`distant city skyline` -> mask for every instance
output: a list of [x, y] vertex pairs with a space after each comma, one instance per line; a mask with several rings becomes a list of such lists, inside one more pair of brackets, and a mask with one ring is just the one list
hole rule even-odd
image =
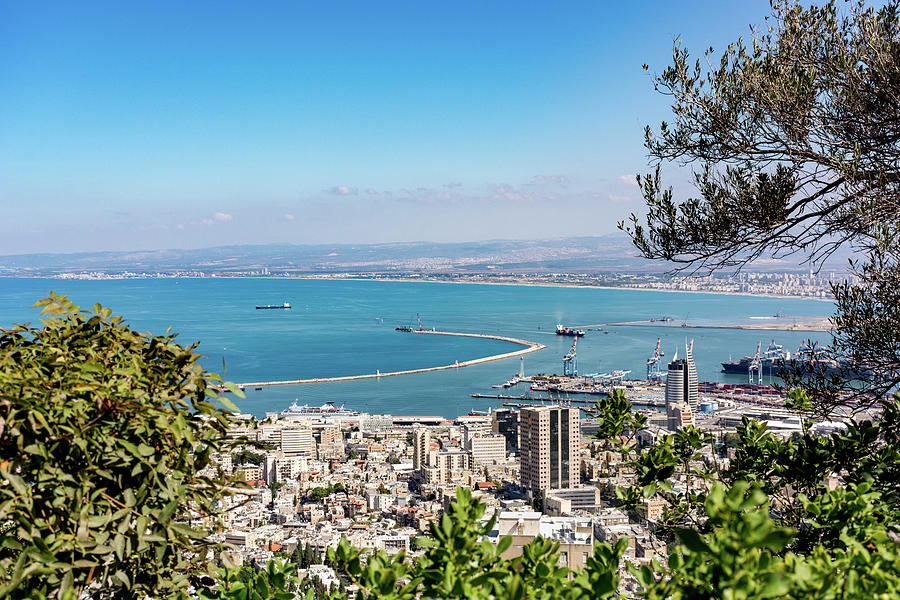
[[[0, 201], [0, 254], [208, 247], [222, 244], [436, 242], [606, 234], [626, 215], [643, 207], [633, 174], [647, 171], [642, 128], [668, 118], [666, 99], [654, 92], [642, 63], [659, 72], [670, 63], [673, 39], [680, 38], [695, 56], [712, 44], [717, 51], [764, 22], [768, 1], [742, 3], [664, 2], [606, 5], [595, 2], [570, 2], [563, 6], [519, 3], [344, 3], [253, 6], [239, 3], [27, 4], [0, 1]], [[667, 182], [686, 190], [687, 175], [670, 170]]]

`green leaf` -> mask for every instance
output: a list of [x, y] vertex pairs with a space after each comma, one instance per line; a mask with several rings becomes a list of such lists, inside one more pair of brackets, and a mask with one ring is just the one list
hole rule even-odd
[[237, 384], [227, 381], [223, 383], [225, 388], [235, 395], [240, 398], [245, 398], [245, 394], [241, 388]]
[[225, 396], [221, 394], [218, 398], [219, 402], [228, 410], [234, 413], [240, 412], [237, 406], [230, 400]]
[[774, 552], [779, 552], [793, 539], [794, 535], [792, 531], [787, 529], [776, 529], [767, 533], [759, 543], [756, 546], [770, 549]]
[[696, 553], [701, 553], [708, 554], [712, 552], [707, 544], [696, 530], [684, 528], [677, 528], [675, 532], [682, 544], [689, 550]]

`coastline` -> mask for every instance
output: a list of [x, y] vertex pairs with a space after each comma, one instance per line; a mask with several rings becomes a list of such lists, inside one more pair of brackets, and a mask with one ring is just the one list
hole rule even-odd
[[607, 285], [560, 283], [528, 280], [504, 281], [447, 280], [430, 276], [420, 277], [357, 277], [349, 275], [300, 275], [288, 277], [277, 277], [269, 275], [251, 275], [235, 277], [193, 277], [187, 276], [153, 277], [148, 276], [126, 277], [109, 276], [105, 277], [64, 277], [57, 275], [30, 275], [26, 276], [4, 275], [1, 277], [32, 279], [98, 281], [126, 279], [142, 280], [165, 279], [204, 279], [209, 278], [226, 279], [300, 280], [393, 282], [505, 286], [566, 288], [571, 289], [626, 290], [645, 292], [757, 297], [779, 299], [788, 299], [805, 300], [834, 303], [834, 298], [788, 294], [781, 294], [708, 290], [665, 289], [641, 286], [636, 287]]
[[782, 325], [775, 323], [745, 324], [733, 325], [669, 325], [646, 323], [648, 324], [630, 323], [613, 323], [607, 324], [604, 326], [641, 327], [665, 327], [679, 329], [721, 329], [744, 330], [773, 331], [795, 331], [818, 332], [832, 332], [834, 328], [828, 325], [830, 319], [824, 317], [823, 319], [811, 321], [798, 321]]
[[[646, 292], [693, 294], [704, 294], [728, 296], [743, 296], [782, 299], [812, 300], [833, 303], [835, 299], [810, 296], [744, 292], [730, 292], [710, 290], [682, 290], [641, 287], [598, 285], [589, 284], [581, 285], [548, 282], [530, 281], [526, 280], [514, 282], [460, 280], [456, 281], [449, 281], [437, 279], [406, 277], [387, 278], [340, 276], [298, 276], [291, 279], [350, 281], [390, 282], [452, 284], [507, 286], [566, 288], [571, 289], [629, 290]], [[261, 279], [282, 279], [274, 277], [257, 277]]]

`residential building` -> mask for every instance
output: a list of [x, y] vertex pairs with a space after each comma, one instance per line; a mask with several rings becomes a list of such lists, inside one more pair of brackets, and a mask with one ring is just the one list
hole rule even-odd
[[427, 428], [423, 427], [415, 427], [413, 430], [413, 469], [417, 471], [422, 469], [426, 464], [428, 453], [430, 448], [431, 434]]
[[593, 523], [590, 519], [575, 517], [548, 517], [536, 512], [499, 512], [494, 528], [487, 537], [494, 545], [505, 536], [511, 536], [512, 542], [508, 549], [502, 554], [503, 558], [510, 559], [521, 556], [524, 547], [539, 535], [544, 538], [559, 542], [560, 565], [574, 570], [583, 569], [589, 557], [593, 555], [594, 531]]
[[485, 435], [471, 438], [468, 443], [468, 448], [472, 455], [472, 460], [475, 465], [492, 465], [505, 463], [506, 459], [506, 440], [503, 436], [497, 435]]
[[544, 497], [544, 510], [551, 515], [563, 515], [570, 514], [574, 511], [584, 511], [593, 512], [603, 506], [601, 490], [593, 486], [581, 486], [568, 488], [549, 490]]
[[318, 429], [319, 439], [319, 443], [324, 444], [329, 444], [343, 441], [343, 435], [339, 426], [333, 425], [327, 425]]
[[455, 472], [469, 471], [472, 465], [471, 460], [471, 455], [467, 452], [463, 450], [442, 450], [440, 451], [432, 451], [428, 454], [427, 463], [422, 469], [423, 477], [424, 481], [429, 484], [440, 484], [449, 482]]

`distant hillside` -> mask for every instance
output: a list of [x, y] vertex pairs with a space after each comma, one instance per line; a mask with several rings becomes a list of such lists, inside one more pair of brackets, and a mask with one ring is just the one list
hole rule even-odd
[[[91, 272], [115, 273], [130, 272], [163, 272], [202, 271], [206, 273], [243, 273], [267, 269], [272, 273], [318, 274], [337, 273], [469, 273], [486, 272], [533, 273], [590, 273], [611, 272], [659, 273], [668, 269], [665, 263], [639, 258], [627, 235], [615, 233], [602, 236], [539, 240], [496, 240], [480, 242], [448, 243], [417, 242], [378, 244], [257, 245], [227, 246], [189, 250], [172, 249], [151, 251], [60, 254], [33, 254], [0, 256], [0, 274], [20, 276]], [[799, 269], [797, 263], [767, 260], [753, 269], [776, 271]]]

